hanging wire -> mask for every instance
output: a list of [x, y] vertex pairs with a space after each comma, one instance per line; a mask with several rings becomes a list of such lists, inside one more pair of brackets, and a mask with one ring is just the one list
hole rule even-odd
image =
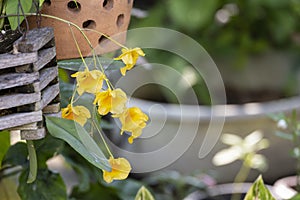
[[41, 13], [39, 8], [40, 8], [39, 0], [34, 0], [33, 2], [36, 9], [36, 22], [37, 28], [40, 28], [41, 27], [41, 23], [42, 19]]
[[[29, 29], [29, 26], [28, 21], [25, 15], [25, 13], [21, 4], [20, 0], [18, 0], [17, 18], [18, 27], [18, 31], [23, 34], [23, 39], [27, 38], [26, 37], [26, 34]], [[20, 16], [20, 12], [21, 10], [21, 15], [23, 16], [25, 21], [26, 27], [25, 31], [22, 31], [21, 28]]]

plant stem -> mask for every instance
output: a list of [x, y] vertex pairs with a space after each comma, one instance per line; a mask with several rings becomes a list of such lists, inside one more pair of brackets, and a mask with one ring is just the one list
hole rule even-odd
[[[110, 157], [114, 158], [114, 157], [109, 148], [100, 129], [98, 126], [97, 122], [94, 120], [96, 118], [94, 117], [93, 116], [92, 121], [93, 127], [94, 125], [96, 129], [100, 136], [102, 141], [103, 141], [104, 145], [107, 150], [108, 153]], [[94, 106], [94, 113], [97, 112], [96, 106]]]
[[231, 199], [232, 200], [240, 200], [241, 195], [240, 192], [241, 187], [243, 183], [246, 179], [247, 178], [250, 171], [250, 167], [247, 165], [248, 157], [250, 157], [250, 155], [247, 155], [239, 171], [234, 180], [234, 186], [233, 193]]
[[84, 59], [79, 46], [74, 34], [74, 33], [71, 26], [70, 25], [69, 23], [69, 27], [74, 41], [78, 52], [80, 56], [80, 57], [84, 64], [87, 70], [89, 70], [87, 65]]
[[87, 28], [81, 30], [88, 31], [89, 31], [97, 33], [100, 35], [104, 35], [103, 36], [117, 45], [123, 48], [128, 49], [128, 48], [120, 43], [113, 39], [109, 36], [103, 33], [93, 29], [85, 29]]

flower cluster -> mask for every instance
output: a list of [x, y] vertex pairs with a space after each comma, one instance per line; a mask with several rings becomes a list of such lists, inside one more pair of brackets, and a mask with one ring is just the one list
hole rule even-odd
[[[140, 136], [144, 127], [145, 127], [149, 117], [137, 107], [127, 107], [127, 101], [128, 101], [126, 93], [121, 88], [114, 88], [106, 76], [102, 66], [101, 70], [97, 69], [91, 70], [86, 66], [84, 71], [79, 71], [71, 75], [71, 76], [76, 78], [77, 83], [76, 88], [79, 97], [85, 93], [89, 93], [94, 95], [93, 106], [101, 117], [110, 113], [114, 118], [118, 118], [122, 125], [121, 130], [121, 136], [125, 131], [131, 133], [131, 135], [128, 139], [128, 143], [132, 144], [134, 139]], [[108, 149], [107, 149], [110, 155], [109, 162], [111, 166], [112, 170], [108, 171], [103, 170], [103, 178], [108, 184], [114, 180], [119, 180], [126, 179], [131, 169], [130, 163], [124, 158], [114, 158], [109, 149]], [[89, 109], [81, 105], [73, 105], [77, 101], [74, 100], [75, 92], [72, 97], [71, 102], [67, 107], [62, 109], [62, 117], [67, 119], [74, 120], [82, 126], [86, 124], [91, 116]], [[126, 48], [122, 48], [122, 54], [114, 60], [122, 60], [125, 66], [119, 70], [124, 77], [126, 72], [134, 67], [139, 56], [145, 56], [144, 52], [139, 48], [130, 49]], [[107, 89], [102, 86], [106, 83]], [[92, 119], [90, 123], [95, 123]], [[104, 146], [108, 148], [107, 145]]]

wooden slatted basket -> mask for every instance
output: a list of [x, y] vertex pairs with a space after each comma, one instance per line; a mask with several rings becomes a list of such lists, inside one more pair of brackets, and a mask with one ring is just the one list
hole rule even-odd
[[25, 38], [21, 37], [13, 43], [13, 52], [0, 54], [0, 130], [20, 131], [22, 139], [31, 140], [41, 139], [45, 136], [46, 132], [43, 119], [43, 114], [59, 115], [60, 109], [59, 87], [58, 78], [58, 69], [56, 59], [56, 54], [53, 29], [48, 27], [28, 31]]

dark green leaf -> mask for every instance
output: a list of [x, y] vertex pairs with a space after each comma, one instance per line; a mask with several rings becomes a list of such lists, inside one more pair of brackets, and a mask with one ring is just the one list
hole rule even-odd
[[2, 164], [5, 165], [21, 165], [23, 166], [27, 164], [27, 159], [28, 153], [26, 144], [22, 142], [19, 142], [9, 148], [3, 160]]
[[38, 165], [39, 169], [43, 168], [47, 168], [46, 161], [51, 158], [55, 155], [60, 153], [64, 146], [64, 142], [62, 140], [55, 138], [49, 134], [48, 133], [44, 139], [34, 141], [35, 148], [38, 153], [37, 162], [38, 160]]
[[264, 184], [263, 180], [261, 175], [260, 175], [253, 184], [247, 193], [244, 199], [245, 200], [254, 200], [256, 199], [261, 200], [266, 199], [271, 200], [275, 200], [275, 199], [271, 194], [269, 190], [268, 190]]
[[118, 188], [118, 193], [119, 197], [123, 200], [134, 199], [138, 190], [143, 186], [142, 183], [142, 182], [132, 179], [126, 179], [126, 181], [115, 181], [109, 184], [113, 187]]
[[6, 153], [10, 146], [10, 136], [9, 131], [0, 131], [0, 170], [1, 168], [2, 160], [4, 157]]
[[[70, 59], [72, 60], [67, 60], [59, 61], [58, 64], [59, 67], [65, 69], [73, 71], [79, 71], [80, 68], [84, 66], [82, 60], [80, 59]], [[85, 60], [90, 62], [90, 59], [85, 58], [87, 59]]]
[[[83, 61], [80, 59], [72, 59], [68, 60], [59, 61], [57, 65], [61, 68], [73, 71], [80, 71], [80, 69], [84, 67]], [[118, 70], [122, 67], [124, 67], [124, 66], [123, 62], [119, 61], [114, 61], [113, 59], [109, 58], [102, 57], [98, 57], [98, 59], [105, 70], [105, 71], [114, 70]], [[88, 65], [90, 69], [95, 69], [93, 58], [85, 58], [85, 61], [87, 65]], [[100, 66], [95, 66], [99, 69], [100, 69]], [[99, 65], [99, 64], [100, 63], [96, 64]]]
[[39, 170], [38, 173], [36, 181], [30, 184], [26, 183], [28, 174], [27, 171], [23, 171], [21, 175], [20, 174], [18, 192], [22, 200], [67, 200], [66, 187], [63, 181], [63, 180], [59, 174], [52, 173], [52, 172], [46, 169], [43, 170]]
[[92, 164], [100, 169], [103, 169], [109, 171], [111, 170], [110, 164], [109, 164], [107, 159], [101, 150], [90, 136], [84, 129], [84, 128], [75, 122], [74, 121], [60, 118], [50, 117], [46, 117], [46, 122], [49, 133], [53, 136], [61, 139], [65, 141], [75, 150], [79, 153], [87, 160]]
[[137, 193], [136, 198], [135, 196], [135, 200], [154, 200], [154, 198], [147, 188], [146, 188], [143, 186], [142, 186]]
[[90, 185], [90, 190], [89, 190], [85, 192], [80, 192], [80, 191], [77, 186], [73, 190], [71, 196], [71, 198], [73, 198], [77, 200], [93, 200], [97, 199], [110, 200], [119, 200], [117, 191], [114, 188], [102, 185], [99, 183], [95, 183]]
[[65, 157], [65, 154], [64, 156], [66, 161], [67, 161], [77, 174], [79, 182], [78, 189], [78, 191], [83, 192], [89, 190], [90, 186], [89, 183], [90, 185], [89, 169], [81, 163], [78, 163], [72, 160], [71, 158]]

